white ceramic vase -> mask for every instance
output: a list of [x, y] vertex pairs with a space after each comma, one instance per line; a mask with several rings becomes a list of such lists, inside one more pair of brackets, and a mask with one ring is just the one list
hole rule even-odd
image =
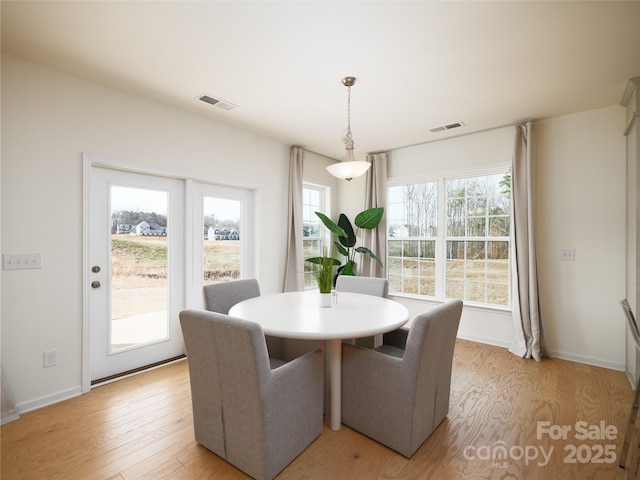
[[332, 305], [332, 293], [319, 293], [319, 303], [320, 307], [331, 307]]

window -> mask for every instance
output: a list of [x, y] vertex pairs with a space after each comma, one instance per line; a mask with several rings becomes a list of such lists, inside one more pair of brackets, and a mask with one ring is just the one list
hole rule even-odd
[[446, 273], [445, 298], [455, 298], [487, 304], [509, 305], [509, 239], [510, 217], [510, 176], [506, 173], [458, 179], [449, 179], [445, 180], [446, 200]]
[[436, 296], [436, 270], [437, 200], [437, 182], [424, 183], [398, 186], [389, 188], [388, 203], [388, 276], [390, 291], [432, 296]]
[[509, 258], [510, 204], [510, 172], [504, 171], [468, 177], [442, 177], [428, 182], [390, 186], [388, 192], [388, 274], [390, 292], [420, 295], [438, 298], [457, 298], [474, 303], [505, 306], [510, 306]]
[[[303, 186], [303, 254], [305, 259], [322, 255], [323, 240], [321, 229], [321, 221], [315, 213], [316, 211], [325, 212], [325, 187], [305, 183]], [[304, 261], [304, 282], [305, 288], [316, 287], [316, 282], [313, 273], [313, 265]]]

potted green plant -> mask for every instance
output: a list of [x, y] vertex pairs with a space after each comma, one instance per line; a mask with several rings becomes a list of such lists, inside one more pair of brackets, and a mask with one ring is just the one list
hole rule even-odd
[[370, 255], [383, 269], [383, 264], [376, 254], [369, 249], [362, 246], [356, 247], [357, 237], [359, 229], [374, 229], [379, 225], [384, 213], [384, 207], [374, 207], [361, 212], [356, 216], [354, 220], [357, 230], [354, 231], [352, 224], [345, 214], [340, 214], [339, 219], [337, 224], [328, 217], [320, 212], [315, 212], [327, 229], [333, 233], [338, 239], [333, 243], [338, 250], [346, 259], [344, 264], [338, 267], [337, 274], [348, 275], [355, 275], [355, 258], [357, 253]]
[[330, 256], [327, 256], [326, 248], [324, 248], [322, 257], [313, 257], [305, 260], [315, 265], [314, 266], [314, 273], [318, 286], [320, 294], [320, 306], [327, 307], [331, 306], [332, 300], [332, 292], [334, 273], [334, 268], [340, 265], [340, 261]]

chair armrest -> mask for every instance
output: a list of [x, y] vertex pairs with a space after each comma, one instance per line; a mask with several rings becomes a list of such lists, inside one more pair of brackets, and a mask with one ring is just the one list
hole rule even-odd
[[372, 387], [377, 384], [385, 384], [388, 388], [392, 388], [401, 384], [403, 378], [402, 371], [402, 358], [395, 357], [378, 351], [355, 345], [342, 344], [342, 381], [354, 384], [367, 385]]
[[322, 403], [324, 399], [323, 393], [324, 389], [324, 358], [322, 350], [316, 350], [307, 353], [288, 362], [271, 371], [271, 378], [268, 389], [268, 396], [278, 404], [287, 404], [302, 396], [312, 399], [316, 396]]
[[406, 347], [406, 343], [409, 332], [409, 329], [403, 328], [399, 328], [391, 332], [385, 333], [383, 336], [383, 345], [390, 345], [399, 349], [404, 350]]

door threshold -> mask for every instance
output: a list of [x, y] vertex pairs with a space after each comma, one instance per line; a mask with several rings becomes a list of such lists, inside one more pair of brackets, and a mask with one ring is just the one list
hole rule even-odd
[[141, 373], [150, 370], [181, 361], [186, 360], [186, 354], [181, 355], [140, 367], [117, 374], [116, 374], [99, 379], [91, 381], [91, 387], [97, 387]]

